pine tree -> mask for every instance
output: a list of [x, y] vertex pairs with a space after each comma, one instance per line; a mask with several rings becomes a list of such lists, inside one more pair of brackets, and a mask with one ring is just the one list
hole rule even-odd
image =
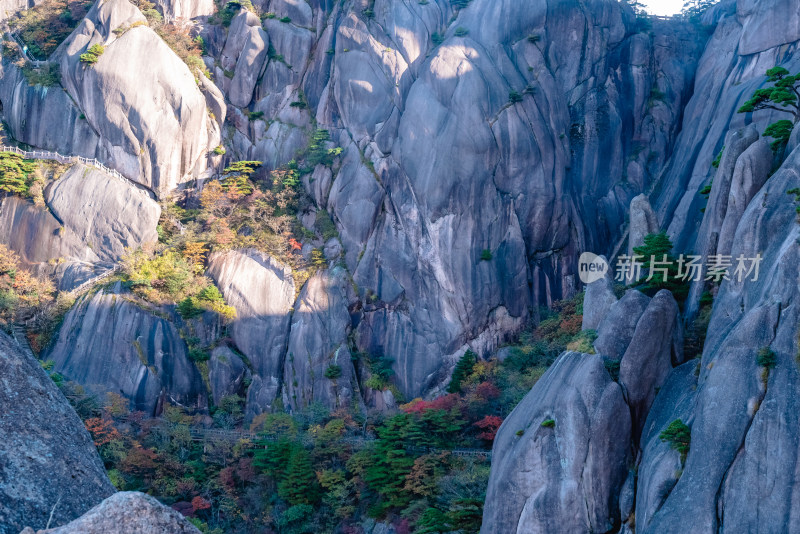
[[314, 471], [310, 454], [303, 447], [297, 446], [292, 451], [286, 471], [285, 478], [278, 484], [278, 495], [292, 505], [305, 504], [313, 504], [319, 501], [320, 493], [320, 488]]
[[[680, 268], [676, 258], [671, 254], [673, 246], [665, 231], [645, 236], [643, 245], [633, 249], [636, 255], [642, 256], [642, 268], [648, 272], [655, 267], [652, 278], [649, 280], [643, 279], [637, 283], [637, 288], [648, 295], [652, 295], [662, 289], [669, 289], [677, 301], [682, 302], [688, 294], [688, 286], [686, 282], [679, 278]], [[651, 262], [652, 258], [662, 265], [656, 265]], [[666, 274], [661, 268], [666, 266]]]
[[739, 113], [751, 113], [759, 110], [768, 109], [792, 114], [792, 120], [783, 119], [769, 125], [763, 135], [772, 137], [776, 140], [771, 144], [773, 151], [779, 151], [788, 141], [794, 126], [800, 119], [800, 73], [792, 75], [783, 67], [776, 66], [766, 71], [766, 77], [774, 86], [756, 90], [750, 99], [743, 104], [738, 110]]
[[450, 393], [459, 393], [461, 390], [462, 383], [472, 372], [476, 362], [477, 357], [475, 353], [470, 350], [467, 350], [457, 363], [452, 375], [450, 384], [446, 390]]
[[381, 514], [390, 508], [399, 508], [407, 505], [411, 497], [404, 489], [406, 476], [410, 473], [414, 460], [406, 453], [405, 446], [406, 414], [402, 414], [386, 421], [378, 430], [379, 438], [373, 451], [372, 458], [372, 463], [365, 472], [365, 480], [368, 486], [384, 498], [383, 502], [379, 504], [377, 512]]

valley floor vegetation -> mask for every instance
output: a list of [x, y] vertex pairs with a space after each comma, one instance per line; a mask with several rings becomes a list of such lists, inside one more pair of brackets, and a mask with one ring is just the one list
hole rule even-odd
[[[264, 413], [245, 426], [243, 413], [244, 399], [235, 395], [223, 398], [208, 414], [193, 414], [172, 406], [166, 408], [161, 418], [154, 419], [141, 412], [130, 412], [128, 401], [115, 394], [97, 398], [58, 374], [52, 374], [85, 422], [117, 489], [145, 491], [184, 514], [204, 532], [221, 533], [277, 532], [288, 533], [363, 532], [363, 525], [379, 520], [393, 524], [397, 532], [442, 533], [478, 533], [489, 470], [488, 458], [477, 454], [464, 457], [449, 452], [464, 448], [488, 453], [501, 422], [565, 348], [583, 349], [585, 333], [581, 334], [581, 296], [556, 303], [552, 311], [545, 311], [541, 322], [522, 333], [519, 342], [501, 350], [502, 359], [481, 360], [468, 350], [457, 365], [448, 394], [431, 401], [413, 399], [392, 413], [365, 413], [356, 406], [331, 412], [315, 404], [298, 414]], [[193, 442], [192, 432], [202, 428], [222, 429], [228, 434]], [[242, 430], [256, 433], [256, 439], [236, 433]]]

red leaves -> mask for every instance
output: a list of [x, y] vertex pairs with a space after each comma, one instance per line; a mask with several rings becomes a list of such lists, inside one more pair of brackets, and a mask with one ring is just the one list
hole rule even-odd
[[201, 510], [206, 510], [211, 508], [211, 503], [203, 497], [198, 495], [192, 499], [191, 503], [192, 505], [193, 513], [196, 513]]
[[426, 401], [418, 398], [411, 401], [411, 402], [400, 407], [405, 412], [411, 414], [421, 414], [430, 410], [441, 410], [448, 411], [460, 402], [460, 398], [458, 394], [453, 393], [435, 399], [431, 401]]
[[503, 421], [501, 417], [492, 415], [488, 415], [472, 425], [484, 431], [477, 435], [478, 438], [488, 441], [494, 441], [496, 434]]

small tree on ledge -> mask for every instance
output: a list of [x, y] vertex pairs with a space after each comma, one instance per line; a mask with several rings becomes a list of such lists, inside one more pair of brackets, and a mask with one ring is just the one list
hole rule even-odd
[[775, 141], [771, 144], [773, 151], [777, 151], [788, 142], [790, 136], [794, 126], [800, 119], [800, 73], [791, 76], [789, 71], [782, 67], [777, 66], [770, 69], [765, 72], [769, 82], [773, 82], [774, 86], [756, 90], [750, 99], [738, 109], [738, 113], [749, 113], [764, 109], [770, 109], [792, 114], [792, 121], [783, 119], [768, 126], [764, 133], [765, 136], [773, 137]]

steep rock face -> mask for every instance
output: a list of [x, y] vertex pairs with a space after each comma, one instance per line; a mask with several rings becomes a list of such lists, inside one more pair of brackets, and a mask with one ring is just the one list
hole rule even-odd
[[[181, 514], [159, 502], [154, 498], [140, 492], [118, 492], [106, 499], [79, 518], [59, 528], [40, 530], [38, 534], [101, 534], [111, 532], [125, 532], [131, 534], [149, 534], [159, 532], [175, 534], [199, 534], [199, 530], [190, 523]], [[21, 534], [34, 534], [29, 530]]]
[[177, 316], [163, 317], [121, 290], [119, 283], [111, 291], [102, 290], [88, 295], [68, 312], [60, 329], [58, 338], [45, 357], [54, 360], [56, 369], [66, 377], [83, 385], [91, 391], [98, 393], [112, 392], [119, 393], [131, 400], [132, 408], [156, 415], [165, 401], [196, 409], [207, 407], [207, 394], [200, 373], [187, 357], [187, 349], [175, 325]]
[[228, 303], [237, 309], [237, 318], [230, 327], [233, 340], [238, 348], [251, 362], [253, 370], [253, 381], [247, 394], [247, 410], [250, 415], [259, 413], [270, 408], [280, 392], [281, 379], [283, 375], [283, 361], [289, 337], [291, 310], [295, 296], [295, 288], [290, 269], [267, 255], [255, 250], [217, 252], [210, 257], [208, 271], [220, 289]]
[[0, 534], [18, 534], [26, 525], [44, 529], [52, 515], [51, 526], [57, 526], [72, 520], [114, 492], [89, 434], [69, 403], [37, 361], [25, 353], [5, 334], [0, 332], [0, 441]]
[[[585, 5], [560, 2], [494, 2], [477, 0], [456, 11], [448, 1], [438, 0], [423, 4], [379, 1], [373, 6], [354, 1], [312, 7], [302, 2], [275, 1], [259, 3], [261, 10], [275, 14], [258, 29], [254, 15], [244, 10], [235, 16], [227, 35], [209, 26], [201, 31], [220, 84], [231, 103], [247, 110], [232, 109], [225, 141], [233, 157], [263, 160], [270, 169], [289, 161], [305, 143], [313, 120], [343, 152], [331, 170], [317, 169], [305, 182], [317, 205], [331, 212], [344, 246], [346, 263], [360, 289], [379, 298], [363, 315], [355, 336], [359, 350], [393, 358], [399, 388], [408, 398], [432, 392], [444, 384], [454, 363], [467, 347], [486, 354], [526, 323], [529, 308], [575, 292], [575, 254], [619, 238], [631, 198], [648, 189], [669, 154], [703, 40], [688, 25], [657, 23], [650, 33], [637, 33], [633, 12], [609, 0], [596, 0]], [[261, 41], [273, 49], [251, 96], [250, 81], [259, 77]], [[259, 52], [243, 63], [241, 55], [250, 42]], [[249, 80], [244, 92], [236, 80]], [[369, 6], [375, 17], [363, 16]]]
[[[794, 186], [800, 163], [800, 152], [795, 150], [748, 205], [737, 228], [731, 255], [753, 257], [759, 252], [764, 257], [758, 281], [733, 279], [722, 283], [715, 302], [700, 371], [695, 401], [686, 418], [691, 427], [692, 443], [683, 473], [661, 507], [654, 513], [644, 532], [703, 532], [715, 529], [728, 533], [743, 528], [756, 532], [792, 531], [793, 491], [798, 475], [793, 466], [797, 464], [797, 443], [797, 415], [794, 409], [800, 394], [800, 379], [795, 361], [798, 320], [798, 294], [797, 273], [800, 263], [796, 241], [800, 233], [793, 208], [785, 199], [785, 191]], [[776, 354], [777, 365], [764, 376], [757, 363], [757, 352], [766, 346]], [[679, 528], [673, 522], [688, 515], [697, 519], [691, 524]], [[674, 416], [682, 415], [676, 406]]]
[[613, 289], [613, 280], [610, 267], [606, 272], [604, 277], [591, 283], [586, 285], [583, 305], [582, 324], [582, 330], [596, 330], [610, 309], [618, 300]]
[[[202, 174], [207, 169], [207, 152], [219, 144], [218, 126], [207, 113], [205, 99], [187, 66], [175, 55], [156, 33], [145, 25], [132, 27], [118, 35], [113, 30], [145, 21], [143, 15], [127, 0], [112, 0], [94, 5], [82, 23], [60, 47], [56, 54], [60, 59], [62, 83], [84, 114], [86, 119], [98, 136], [97, 157], [126, 176], [164, 195], [181, 183]], [[100, 44], [106, 47], [96, 64], [88, 68], [78, 57], [94, 44]]]
[[120, 179], [107, 175], [101, 171], [81, 165], [74, 165], [47, 189], [45, 199], [51, 211], [66, 227], [95, 252], [102, 261], [116, 262], [126, 253], [125, 248], [138, 249], [142, 244], [156, 242], [158, 237], [156, 230], [161, 211], [159, 204], [145, 191], [136, 188]]
[[631, 430], [631, 423], [620, 386], [611, 379], [600, 356], [566, 351], [549, 369], [500, 427], [493, 448], [493, 464], [484, 510], [482, 533], [575, 532], [608, 532], [619, 522], [617, 495], [627, 474], [628, 442]]
[[313, 276], [302, 290], [293, 314], [283, 378], [284, 406], [300, 409], [307, 406], [312, 402], [318, 402], [331, 408], [348, 407], [357, 394], [358, 387], [347, 339], [351, 321], [348, 309], [347, 283], [346, 274], [342, 268], [335, 268], [330, 272], [326, 272]]
[[79, 236], [63, 227], [50, 211], [42, 207], [38, 207], [28, 200], [12, 196], [8, 196], [0, 201], [0, 241], [18, 254], [23, 264], [41, 273], [52, 269], [47, 265], [48, 261], [60, 258], [71, 258], [77, 262], [94, 263], [100, 260], [96, 253], [80, 240]]
[[[793, 8], [781, 9], [782, 1], [764, 2], [723, 2], [705, 16], [717, 26], [699, 66], [694, 96], [687, 107], [676, 151], [653, 195], [657, 213], [668, 226], [677, 250], [749, 258], [762, 257], [759, 271], [721, 281], [714, 303], [702, 358], [669, 370], [665, 363], [681, 364], [680, 338], [666, 335], [667, 322], [677, 311], [670, 299], [661, 298], [662, 321], [646, 317], [659, 297], [652, 298], [644, 312], [630, 302], [627, 306], [640, 317], [632, 332], [621, 306], [627, 297], [612, 305], [600, 326], [595, 348], [600, 352], [618, 352], [623, 343], [615, 342], [611, 317], [619, 323], [619, 332], [629, 343], [620, 362], [620, 380], [629, 408], [632, 415], [636, 473], [619, 490], [621, 531], [645, 533], [796, 532], [798, 469], [798, 399], [800, 395], [800, 375], [796, 362], [799, 313], [797, 272], [800, 267], [797, 215], [785, 192], [797, 186], [800, 156], [795, 142], [778, 170], [769, 176], [774, 157], [758, 134], [770, 122], [782, 117], [780, 113], [735, 114], [741, 103], [766, 82], [762, 72], [778, 63], [797, 71], [795, 29], [799, 23]], [[684, 464], [678, 452], [660, 438], [661, 432], [678, 418], [691, 428], [691, 444]], [[773, 351], [776, 365], [768, 369], [759, 364], [759, 351]], [[704, 215], [700, 210], [706, 201], [697, 191], [714, 180]], [[639, 387], [647, 402], [635, 402], [632, 387]], [[637, 423], [643, 419], [640, 442], [636, 445]], [[551, 480], [544, 491], [559, 487], [560, 479]], [[654, 378], [658, 386], [633, 385]], [[650, 330], [648, 337], [638, 336], [645, 323]], [[536, 521], [524, 525], [532, 531], [539, 531]], [[710, 163], [721, 154], [718, 170]], [[777, 22], [774, 17], [779, 11], [787, 19]], [[637, 346], [652, 354], [644, 359]], [[507, 513], [516, 520], [516, 510]], [[776, 31], [763, 30], [773, 24]]]
[[209, 380], [214, 404], [218, 405], [222, 398], [226, 396], [238, 394], [244, 391], [244, 380], [250, 377], [250, 372], [246, 365], [239, 356], [228, 347], [224, 346], [218, 346], [212, 351], [209, 363]]

